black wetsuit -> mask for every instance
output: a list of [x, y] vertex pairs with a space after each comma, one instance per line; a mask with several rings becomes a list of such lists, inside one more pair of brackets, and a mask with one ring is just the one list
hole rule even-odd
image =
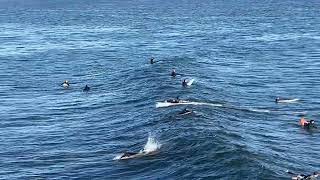
[[182, 114], [191, 113], [192, 111], [188, 109], [184, 109], [183, 111], [178, 114]]
[[137, 154], [139, 153], [131, 152], [125, 152], [121, 157], [121, 158], [125, 157], [129, 157]]
[[187, 82], [185, 80], [182, 82], [182, 86], [186, 87], [187, 86]]
[[309, 122], [309, 123], [304, 126], [305, 127], [309, 129], [314, 128], [318, 128], [314, 125], [316, 124], [313, 124]]
[[171, 99], [167, 100], [167, 102], [174, 103], [179, 103], [179, 99]]
[[174, 71], [172, 71], [171, 76], [175, 77], [176, 76], [176, 72]]
[[86, 85], [84, 89], [82, 90], [86, 92], [90, 90], [90, 87]]

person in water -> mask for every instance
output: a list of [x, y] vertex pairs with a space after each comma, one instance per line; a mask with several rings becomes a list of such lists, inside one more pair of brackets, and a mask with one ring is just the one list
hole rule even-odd
[[127, 152], [123, 153], [123, 155], [119, 158], [122, 159], [129, 158], [133, 156], [139, 154], [135, 152]]
[[152, 57], [150, 60], [150, 64], [154, 64], [155, 62], [154, 58]]
[[90, 88], [87, 84], [83, 90], [84, 92], [88, 92], [90, 89]]
[[313, 180], [318, 179], [316, 178], [320, 176], [320, 173], [318, 172], [314, 172], [314, 173], [309, 175], [301, 174], [296, 174], [289, 171], [286, 172], [290, 174], [295, 176], [292, 177], [292, 180]]
[[68, 88], [70, 85], [68, 80], [65, 80], [62, 84], [63, 87]]
[[276, 103], [284, 103], [295, 102], [299, 100], [300, 99], [293, 99], [283, 98], [277, 97], [275, 100]]
[[307, 121], [303, 116], [300, 120], [300, 125], [309, 129], [312, 128], [317, 128], [315, 125], [315, 124], [314, 120]]
[[182, 112], [178, 113], [182, 115], [184, 114], [187, 114], [192, 113], [192, 110], [191, 110], [187, 108], [185, 108]]
[[188, 86], [187, 81], [187, 79], [184, 79], [182, 83], [183, 88], [184, 87]]
[[174, 68], [171, 73], [172, 78], [173, 77], [176, 77], [177, 73], [176, 75], [176, 70]]
[[174, 103], [178, 103], [182, 100], [179, 99], [179, 96], [177, 96], [176, 99], [171, 99], [167, 100], [167, 102]]

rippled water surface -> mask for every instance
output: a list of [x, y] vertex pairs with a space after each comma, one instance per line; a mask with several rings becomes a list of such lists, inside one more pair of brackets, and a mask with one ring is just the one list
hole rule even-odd
[[[264, 0], [260, 1], [248, 0], [174, 0], [170, 1], [152, 0], [51, 0], [0, 0], [0, 110], [1, 114], [0, 129], [0, 179], [194, 179], [290, 179], [286, 169], [296, 172], [311, 173], [320, 169], [320, 129], [307, 130], [300, 127], [297, 122], [302, 115], [320, 122], [320, 105], [320, 1], [316, 0]], [[162, 145], [156, 155], [123, 161], [112, 160], [123, 151], [141, 151], [149, 136], [154, 136]], [[156, 102], [176, 97], [198, 103], [164, 108], [156, 108]], [[277, 96], [300, 99], [297, 103], [275, 104], [274, 100]], [[180, 84], [184, 78], [195, 78], [194, 84], [186, 89]], [[194, 110], [193, 114], [182, 116], [177, 114], [185, 107]], [[66, 79], [70, 81], [71, 87], [64, 90], [60, 84]], [[170, 72], [174, 67], [180, 75], [175, 78], [170, 78]], [[83, 93], [82, 88], [87, 84], [91, 87], [90, 93]], [[158, 62], [153, 65], [149, 64], [149, 57], [154, 57]]]

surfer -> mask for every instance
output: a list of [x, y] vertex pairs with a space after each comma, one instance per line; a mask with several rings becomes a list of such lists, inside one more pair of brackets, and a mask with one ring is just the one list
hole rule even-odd
[[174, 68], [171, 73], [172, 78], [173, 77], [176, 77], [177, 73], [176, 75], [176, 70]]
[[289, 99], [277, 97], [275, 100], [276, 103], [290, 103], [298, 101], [300, 99]]
[[125, 152], [117, 159], [123, 160], [135, 158], [152, 155], [154, 155], [158, 153], [157, 150], [151, 151], [142, 150], [139, 152]]
[[68, 80], [66, 80], [61, 84], [64, 88], [68, 88], [70, 85]]
[[128, 159], [137, 158], [145, 156], [154, 155], [158, 153], [161, 146], [155, 139], [149, 136], [148, 139], [148, 140], [143, 149], [138, 152], [130, 152], [126, 151], [119, 156], [118, 156], [113, 159], [118, 160], [124, 160]]
[[187, 79], [184, 79], [182, 83], [183, 88], [184, 87], [187, 87], [188, 86], [187, 81]]
[[179, 99], [179, 96], [177, 96], [176, 99], [172, 99], [166, 100], [166, 102], [173, 103], [178, 103], [182, 101]]
[[299, 174], [293, 173], [289, 171], [286, 172], [292, 175], [293, 175], [292, 180], [313, 180], [318, 179], [316, 178], [320, 176], [320, 172], [314, 172], [314, 173], [309, 175]]
[[155, 62], [154, 58], [152, 57], [151, 56], [150, 63], [150, 64], [154, 64]]
[[179, 113], [180, 115], [184, 115], [192, 113], [192, 110], [191, 110], [187, 108], [184, 108], [186, 109], [182, 109], [184, 110]]
[[87, 84], [83, 90], [84, 92], [88, 92], [90, 89], [90, 88]]
[[124, 152], [119, 159], [127, 159], [132, 158], [139, 154], [140, 153], [132, 152]]
[[302, 126], [309, 129], [312, 128], [317, 128], [315, 125], [315, 124], [314, 120], [307, 121], [304, 117], [302, 117], [299, 122], [301, 126]]

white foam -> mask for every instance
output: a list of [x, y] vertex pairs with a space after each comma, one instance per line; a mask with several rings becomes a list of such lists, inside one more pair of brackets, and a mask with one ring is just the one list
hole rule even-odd
[[149, 136], [147, 142], [144, 147], [144, 149], [140, 151], [141, 154], [141, 152], [145, 153], [149, 153], [154, 152], [160, 149], [161, 145], [156, 139], [149, 134]]
[[121, 157], [125, 154], [122, 154], [124, 153], [116, 155], [117, 156], [112, 159], [115, 160], [128, 159], [141, 157], [143, 156], [155, 154], [153, 153], [157, 151], [161, 148], [161, 145], [154, 137], [153, 138], [149, 132], [149, 136], [147, 141], [143, 149], [139, 151], [136, 155], [124, 158]]
[[120, 160], [123, 155], [124, 154], [118, 154], [117, 156], [112, 159], [114, 160]]
[[163, 102], [157, 102], [156, 104], [156, 108], [168, 107], [172, 106], [181, 105], [204, 105], [208, 106], [221, 107], [224, 105], [220, 104], [208, 103], [196, 102], [192, 102], [186, 101], [184, 102], [177, 103]]

